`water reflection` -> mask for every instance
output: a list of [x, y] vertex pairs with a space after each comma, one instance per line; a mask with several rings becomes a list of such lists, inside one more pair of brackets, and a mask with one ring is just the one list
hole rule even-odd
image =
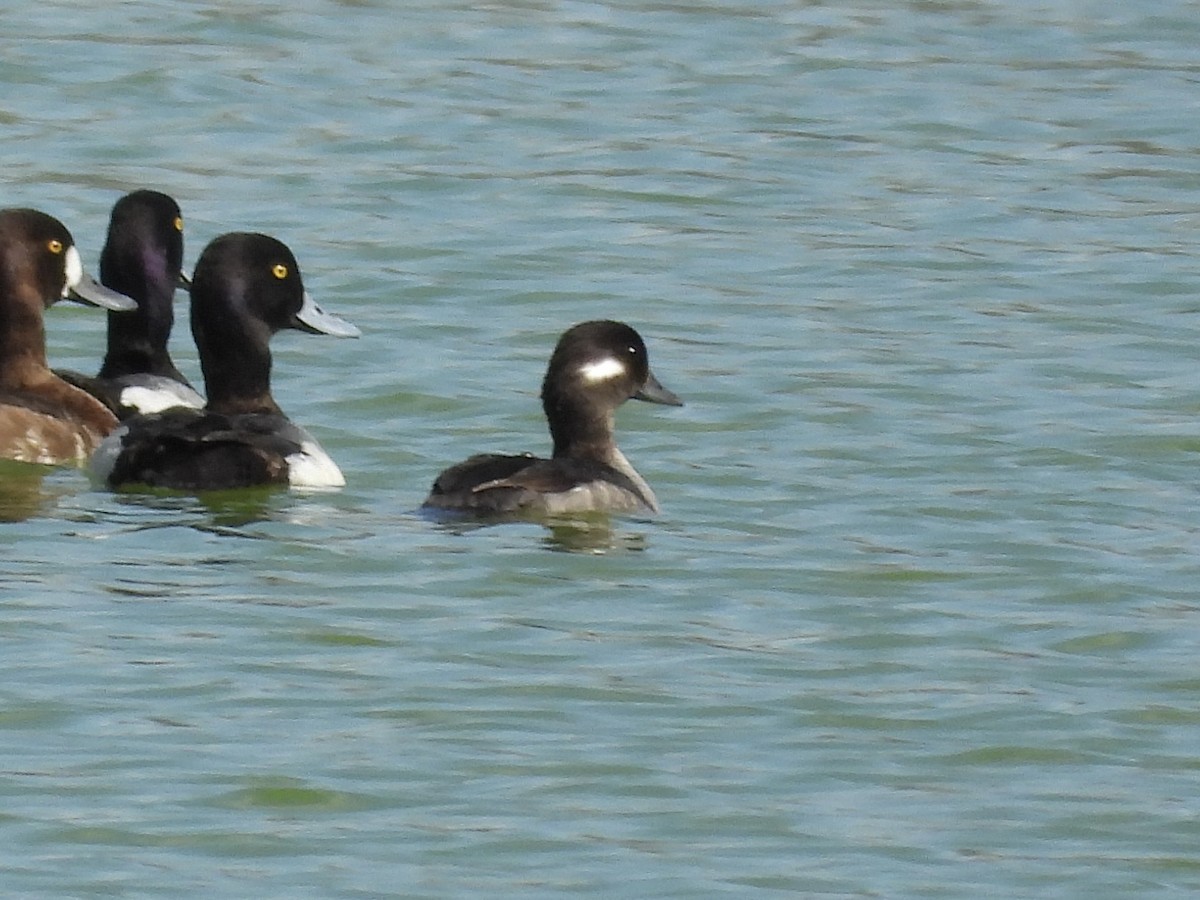
[[276, 510], [272, 500], [281, 494], [281, 490], [266, 488], [255, 488], [234, 491], [211, 492], [197, 497], [198, 503], [210, 517], [211, 526], [214, 530], [239, 529], [274, 518]]
[[47, 473], [53, 470], [48, 467], [0, 459], [0, 522], [15, 522], [24, 521], [39, 513], [44, 508], [49, 497], [43, 487], [43, 482]]
[[592, 513], [558, 517], [514, 516], [470, 517], [450, 511], [436, 510], [421, 510], [422, 517], [435, 523], [439, 530], [452, 534], [465, 535], [484, 529], [490, 529], [505, 525], [537, 525], [544, 530], [540, 542], [544, 548], [556, 552], [600, 554], [619, 551], [644, 551], [648, 546], [646, 534], [640, 531], [627, 531], [615, 525], [610, 515], [603, 513]]
[[271, 487], [257, 488], [189, 494], [165, 490], [157, 491], [118, 492], [114, 495], [120, 504], [139, 510], [147, 510], [168, 513], [170, 525], [187, 524], [197, 529], [220, 532], [240, 530], [248, 526], [277, 518], [276, 498], [287, 495], [285, 490]]
[[580, 552], [597, 554], [616, 551], [644, 551], [647, 547], [646, 535], [642, 532], [629, 532], [613, 527], [611, 521], [606, 518], [600, 521], [575, 520], [544, 523], [549, 534], [543, 537], [542, 544], [548, 549], [558, 552]]

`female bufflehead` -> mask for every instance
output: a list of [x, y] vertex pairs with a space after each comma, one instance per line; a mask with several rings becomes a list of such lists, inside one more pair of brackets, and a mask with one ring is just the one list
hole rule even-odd
[[345, 484], [341, 471], [308, 433], [288, 420], [271, 396], [269, 338], [283, 328], [357, 338], [359, 330], [338, 317], [323, 313], [304, 290], [299, 268], [291, 251], [282, 242], [263, 234], [233, 233], [216, 238], [204, 251], [196, 265], [191, 288], [191, 327], [197, 347], [208, 400], [204, 409], [175, 408], [126, 420], [92, 456], [92, 473], [112, 487], [133, 484], [196, 491], [274, 484], [314, 487], [336, 487]]
[[133, 310], [135, 302], [97, 284], [84, 271], [70, 232], [55, 218], [33, 209], [0, 209], [0, 457], [41, 464], [81, 463], [117, 424], [115, 416], [97, 400], [55, 375], [46, 364], [43, 311], [59, 299], [70, 297], [113, 310]]
[[183, 221], [178, 204], [169, 195], [149, 190], [139, 190], [121, 197], [113, 207], [99, 268], [101, 283], [137, 301], [137, 309], [131, 313], [109, 314], [107, 328], [107, 351], [101, 368], [95, 379], [74, 372], [59, 372], [65, 379], [91, 393], [123, 419], [137, 413], [157, 412], [173, 406], [203, 407], [205, 401], [176, 368], [166, 348], [174, 320], [173, 304], [176, 288], [188, 286], [188, 278], [181, 268], [183, 255]]
[[481, 514], [512, 513], [520, 511], [551, 514], [593, 511], [627, 512], [660, 510], [653, 491], [616, 446], [613, 436], [615, 410], [629, 398], [681, 407], [683, 401], [661, 385], [650, 370], [644, 341], [632, 327], [615, 321], [593, 321], [576, 325], [563, 333], [551, 357], [540, 395], [553, 440], [553, 458], [543, 459], [528, 455], [478, 454], [440, 473], [423, 506]]

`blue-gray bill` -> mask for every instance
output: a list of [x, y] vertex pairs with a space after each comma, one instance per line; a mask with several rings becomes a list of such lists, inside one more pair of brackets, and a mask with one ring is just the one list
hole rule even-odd
[[302, 329], [315, 333], [321, 333], [339, 337], [359, 337], [362, 333], [356, 326], [338, 316], [325, 312], [320, 308], [306, 291], [304, 295], [302, 308], [296, 315], [296, 319]]
[[98, 283], [89, 275], [84, 273], [75, 284], [69, 288], [69, 298], [75, 301], [114, 311], [130, 311], [137, 308], [137, 302], [128, 297]]

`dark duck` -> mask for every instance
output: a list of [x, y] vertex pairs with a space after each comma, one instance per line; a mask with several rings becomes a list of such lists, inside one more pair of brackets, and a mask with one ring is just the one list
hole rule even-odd
[[191, 285], [191, 325], [204, 378], [207, 402], [203, 409], [175, 408], [127, 419], [92, 456], [92, 473], [111, 487], [137, 485], [197, 492], [269, 485], [318, 488], [343, 486], [341, 470], [308, 432], [288, 419], [272, 396], [270, 338], [283, 328], [353, 338], [360, 334], [353, 325], [320, 309], [305, 290], [297, 262], [287, 245], [264, 234], [230, 233], [211, 241], [197, 262]]
[[184, 248], [183, 219], [178, 203], [165, 193], [139, 189], [120, 198], [113, 208], [99, 266], [100, 280], [104, 285], [137, 301], [137, 309], [130, 313], [108, 314], [106, 355], [95, 378], [62, 370], [59, 375], [95, 396], [122, 419], [138, 413], [156, 412], [175, 406], [203, 407], [205, 399], [191, 386], [172, 361], [167, 347], [174, 321], [173, 307], [176, 290], [189, 284], [182, 266]]
[[650, 369], [646, 347], [638, 332], [624, 323], [605, 320], [577, 324], [563, 334], [554, 348], [542, 386], [541, 398], [554, 446], [550, 459], [529, 455], [478, 454], [440, 473], [424, 503], [425, 508], [457, 511], [481, 516], [518, 513], [551, 514], [587, 512], [659, 512], [659, 504], [652, 489], [618, 449], [614, 439], [615, 410], [629, 399], [679, 406], [683, 402], [659, 382]]

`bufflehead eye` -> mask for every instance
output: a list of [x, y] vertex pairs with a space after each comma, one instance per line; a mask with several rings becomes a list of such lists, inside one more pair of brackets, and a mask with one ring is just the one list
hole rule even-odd
[[587, 363], [580, 367], [579, 372], [584, 381], [591, 383], [609, 380], [624, 374], [626, 369], [623, 363], [613, 357], [605, 357], [605, 358]]
[[283, 264], [277, 264], [272, 268], [272, 273], [276, 278], [281, 280], [287, 277], [289, 271], [287, 266]]
[[176, 230], [182, 233], [183, 229], [183, 221], [182, 217], [178, 216], [174, 220], [174, 226]]
[[51, 253], [57, 255], [62, 253], [63, 249], [63, 244], [60, 240], [54, 239], [50, 239], [47, 243], [47, 247]]

